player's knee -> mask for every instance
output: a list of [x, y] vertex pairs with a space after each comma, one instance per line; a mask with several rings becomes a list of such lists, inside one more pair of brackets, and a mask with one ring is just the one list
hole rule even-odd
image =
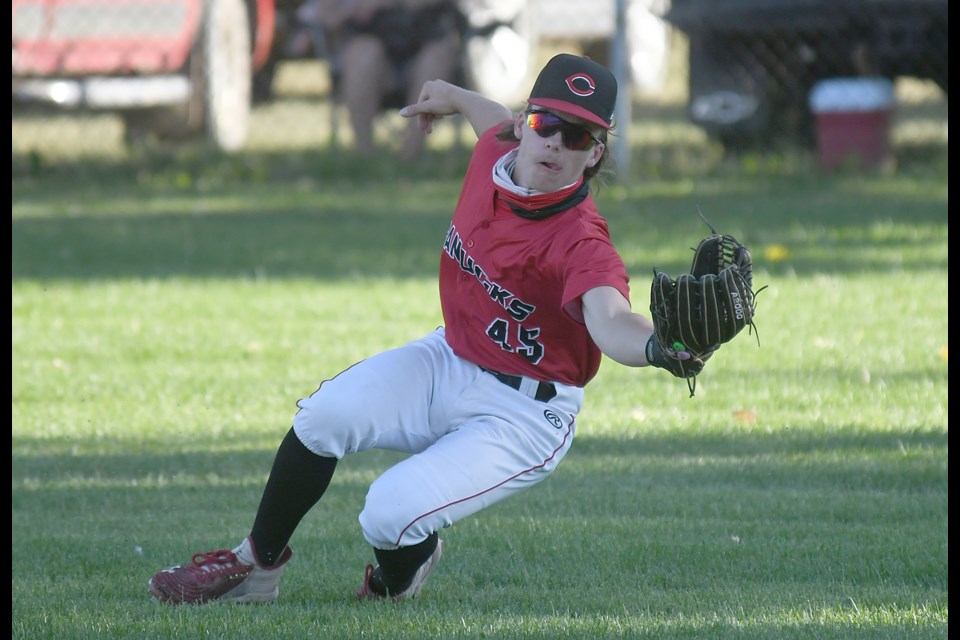
[[356, 449], [355, 435], [353, 431], [353, 426], [357, 416], [356, 406], [333, 394], [322, 395], [319, 392], [299, 403], [300, 408], [293, 420], [293, 427], [298, 436], [311, 451], [319, 454], [341, 458], [347, 453]]
[[332, 428], [336, 429], [343, 425], [353, 424], [356, 420], [358, 409], [356, 397], [350, 394], [329, 390], [324, 386], [317, 390], [314, 394], [298, 403], [299, 409], [296, 418], [299, 422], [312, 428], [325, 429]]
[[384, 517], [384, 514], [368, 509], [364, 509], [359, 516], [359, 520], [364, 538], [371, 545], [375, 548], [389, 550], [398, 547], [397, 541], [400, 536], [397, 529], [388, 518]]
[[365, 540], [376, 548], [387, 549], [415, 544], [427, 537], [435, 528], [429, 520], [423, 517], [423, 511], [411, 501], [403, 499], [402, 492], [387, 483], [376, 481], [371, 485], [367, 495], [364, 508], [360, 514], [359, 519]]

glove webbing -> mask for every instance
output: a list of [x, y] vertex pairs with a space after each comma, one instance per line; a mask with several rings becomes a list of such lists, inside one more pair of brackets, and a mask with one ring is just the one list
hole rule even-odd
[[721, 235], [711, 223], [707, 220], [698, 206], [697, 210], [701, 220], [708, 226], [713, 236], [702, 241], [695, 251], [691, 272], [698, 277], [711, 273], [717, 274], [727, 267], [733, 266], [737, 267], [748, 286], [752, 286], [752, 261], [748, 248], [731, 235]]
[[[731, 270], [731, 276], [739, 280], [741, 286], [730, 286], [737, 284], [726, 278], [726, 291], [743, 291], [747, 299], [741, 299], [745, 315], [744, 321], [750, 335], [755, 335], [759, 346], [759, 335], [754, 320], [756, 300], [757, 295], [769, 286], [767, 284], [754, 292], [752, 288], [752, 260], [748, 248], [731, 235], [721, 235], [713, 225], [707, 220], [699, 206], [697, 206], [698, 215], [719, 240], [714, 244], [715, 254], [710, 256], [711, 260], [701, 259], [695, 254], [692, 271], [697, 277], [712, 273], [723, 274], [725, 270]], [[704, 296], [705, 300], [708, 295], [705, 290]]]

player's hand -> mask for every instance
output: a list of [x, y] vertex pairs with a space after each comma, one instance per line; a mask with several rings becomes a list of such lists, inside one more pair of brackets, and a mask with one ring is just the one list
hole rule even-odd
[[435, 123], [447, 115], [462, 114], [471, 125], [478, 137], [497, 124], [514, 117], [509, 108], [474, 91], [440, 80], [430, 80], [423, 85], [417, 102], [400, 109], [400, 115], [406, 118], [417, 116], [419, 128], [425, 133], [432, 133]]
[[417, 116], [419, 128], [425, 133], [432, 133], [435, 122], [441, 120], [444, 116], [459, 113], [456, 97], [463, 89], [442, 80], [433, 80], [425, 83], [421, 89], [417, 103], [403, 107], [399, 112], [402, 117], [408, 118]]

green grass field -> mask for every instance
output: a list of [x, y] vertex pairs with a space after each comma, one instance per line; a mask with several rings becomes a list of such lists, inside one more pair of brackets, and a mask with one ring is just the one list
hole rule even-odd
[[295, 553], [273, 606], [167, 607], [150, 602], [145, 583], [155, 571], [202, 551], [234, 546], [249, 530], [276, 447], [292, 422], [296, 401], [352, 362], [426, 333], [441, 323], [434, 274], [466, 157], [455, 149], [434, 151], [418, 166], [363, 162], [331, 150], [261, 150], [227, 159], [193, 148], [63, 165], [37, 154], [14, 154], [12, 221], [12, 634], [17, 639], [315, 638], [506, 639], [943, 639], [948, 631], [948, 196], [946, 151], [900, 147], [896, 170], [821, 175], [804, 156], [747, 156], [718, 163], [703, 142], [656, 144], [650, 128], [649, 144], [637, 144], [631, 175], [607, 182], [597, 199], [632, 275], [634, 306], [645, 309], [654, 265], [674, 275], [688, 267], [692, 247], [707, 231], [695, 213], [698, 205], [716, 226], [748, 243], [756, 261], [759, 343], [745, 333], [720, 351], [700, 377], [695, 398], [667, 372], [604, 363], [587, 396], [574, 448], [554, 476], [530, 491], [446, 530], [447, 552], [418, 601], [362, 604], [351, 597], [372, 554], [356, 523], [367, 486], [397, 455], [372, 451], [345, 460], [321, 504], [308, 515], [291, 542]]

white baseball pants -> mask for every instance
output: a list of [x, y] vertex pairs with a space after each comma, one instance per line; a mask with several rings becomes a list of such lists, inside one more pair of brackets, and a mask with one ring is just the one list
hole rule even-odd
[[[423, 338], [366, 359], [326, 381], [310, 397], [300, 400], [292, 428], [307, 448], [320, 456], [343, 458], [346, 454], [377, 448], [414, 454], [388, 469], [370, 487], [359, 519], [365, 539], [374, 547], [387, 550], [419, 543], [427, 536], [545, 479], [557, 466], [571, 446], [575, 431], [575, 418], [582, 406], [583, 388], [554, 383], [558, 395], [544, 403], [506, 385], [476, 365], [455, 355], [445, 341], [442, 327]], [[537, 385], [523, 384], [524, 390]]]

